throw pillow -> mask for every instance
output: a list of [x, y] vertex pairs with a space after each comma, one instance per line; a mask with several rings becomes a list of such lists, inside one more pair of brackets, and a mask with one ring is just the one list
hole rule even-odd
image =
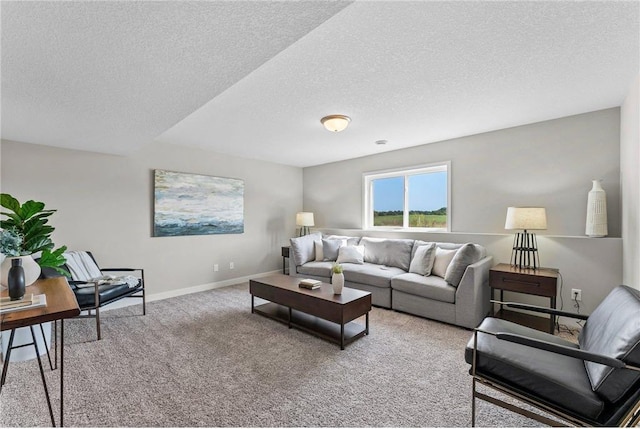
[[322, 239], [314, 241], [315, 248], [315, 262], [319, 262], [324, 260]]
[[293, 238], [290, 239], [291, 249], [291, 255], [297, 267], [315, 259], [314, 241], [322, 238], [322, 235], [319, 231], [305, 236]]
[[349, 245], [345, 246], [340, 246], [338, 254], [337, 263], [347, 263], [364, 264], [364, 246], [354, 246]]
[[458, 249], [443, 249], [439, 247], [436, 247], [435, 258], [432, 270], [432, 274], [440, 277], [444, 278], [446, 274], [446, 271], [451, 261], [455, 255]]
[[346, 242], [342, 240], [338, 240], [322, 239], [323, 255], [323, 261], [336, 261], [338, 254], [339, 248]]
[[480, 260], [481, 256], [480, 252], [477, 247], [470, 243], [467, 243], [458, 249], [451, 261], [446, 271], [444, 278], [446, 282], [453, 286], [457, 287], [461, 280], [467, 267], [468, 266]]
[[425, 276], [430, 276], [434, 264], [436, 252], [436, 246], [434, 242], [429, 245], [424, 245], [417, 248], [413, 257], [409, 268], [409, 272], [419, 274]]

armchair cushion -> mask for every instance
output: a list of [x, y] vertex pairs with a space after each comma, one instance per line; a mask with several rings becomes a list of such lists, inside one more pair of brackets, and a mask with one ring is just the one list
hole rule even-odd
[[[127, 283], [113, 284], [98, 285], [99, 302], [104, 305], [117, 298], [132, 294], [138, 291], [140, 288], [130, 288]], [[95, 294], [94, 287], [75, 287], [74, 291], [78, 304], [82, 308], [92, 307], [95, 306]]]
[[[589, 317], [579, 337], [580, 349], [620, 359], [626, 363], [635, 366], [640, 366], [640, 291], [624, 286], [618, 286], [608, 295]], [[622, 398], [640, 379], [640, 373], [624, 369], [616, 369], [591, 362], [584, 362], [593, 390], [610, 401], [615, 402]]]
[[[536, 396], [576, 414], [596, 420], [605, 408], [604, 401], [593, 391], [582, 360], [545, 351], [522, 345], [499, 340], [495, 336], [478, 332], [476, 373], [507, 381], [511, 385], [525, 392]], [[577, 349], [578, 345], [549, 334], [516, 324], [502, 319], [486, 318], [481, 324], [479, 329], [494, 333], [501, 332], [517, 334]], [[467, 363], [472, 364], [474, 341], [472, 336], [465, 350], [465, 359]]]

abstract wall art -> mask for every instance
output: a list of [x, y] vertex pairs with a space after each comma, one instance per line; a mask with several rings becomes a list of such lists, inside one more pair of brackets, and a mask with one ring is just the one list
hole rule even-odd
[[226, 178], [161, 170], [154, 170], [154, 222], [153, 235], [157, 237], [173, 236], [221, 234], [238, 234], [244, 232], [244, 219], [243, 215], [244, 201], [244, 181], [240, 179]]

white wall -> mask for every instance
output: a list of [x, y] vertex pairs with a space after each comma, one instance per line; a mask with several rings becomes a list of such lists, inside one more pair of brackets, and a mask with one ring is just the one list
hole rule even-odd
[[[548, 230], [538, 233], [541, 264], [545, 266], [559, 268], [564, 279], [563, 298], [567, 309], [571, 288], [583, 289], [583, 311], [591, 311], [610, 290], [622, 281], [622, 248], [620, 204], [620, 109], [614, 108], [442, 142], [304, 169], [304, 210], [314, 212], [318, 228], [350, 230], [355, 235], [375, 235], [362, 230], [362, 176], [364, 172], [450, 160], [452, 187], [452, 233], [429, 234], [397, 233], [393, 235], [433, 240], [462, 242], [473, 241], [485, 245], [497, 262], [509, 262], [512, 234], [503, 229], [507, 206], [542, 206], [547, 208]], [[593, 179], [603, 179], [603, 187], [606, 191], [609, 223], [609, 237], [601, 239], [584, 238], [587, 197]]]
[[[180, 289], [191, 288], [281, 269], [280, 247], [295, 233], [295, 213], [302, 208], [302, 170], [298, 168], [216, 154], [202, 150], [155, 143], [127, 157], [100, 154], [6, 141], [1, 142], [1, 191], [10, 193], [22, 201], [29, 199], [41, 200], [50, 208], [59, 210], [51, 218], [52, 225], [56, 227], [53, 238], [57, 245], [65, 244], [71, 249], [91, 249], [102, 266], [132, 266], [144, 268], [149, 294], [158, 296], [178, 294]], [[245, 232], [241, 234], [171, 237], [152, 237], [153, 207], [153, 169], [159, 169], [243, 179], [245, 187], [244, 214]], [[220, 272], [213, 273], [213, 264], [219, 264]], [[235, 262], [235, 270], [228, 269], [230, 261]]]
[[640, 106], [640, 73], [636, 78], [621, 108], [621, 177], [622, 211], [623, 263], [623, 282], [640, 290]]

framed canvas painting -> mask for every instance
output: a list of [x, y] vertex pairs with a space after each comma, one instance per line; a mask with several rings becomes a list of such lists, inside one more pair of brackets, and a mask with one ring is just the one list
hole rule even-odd
[[223, 234], [238, 234], [244, 232], [243, 204], [244, 192], [244, 181], [240, 179], [227, 178], [159, 170], [154, 170], [154, 220], [153, 235], [157, 237], [172, 236]]

